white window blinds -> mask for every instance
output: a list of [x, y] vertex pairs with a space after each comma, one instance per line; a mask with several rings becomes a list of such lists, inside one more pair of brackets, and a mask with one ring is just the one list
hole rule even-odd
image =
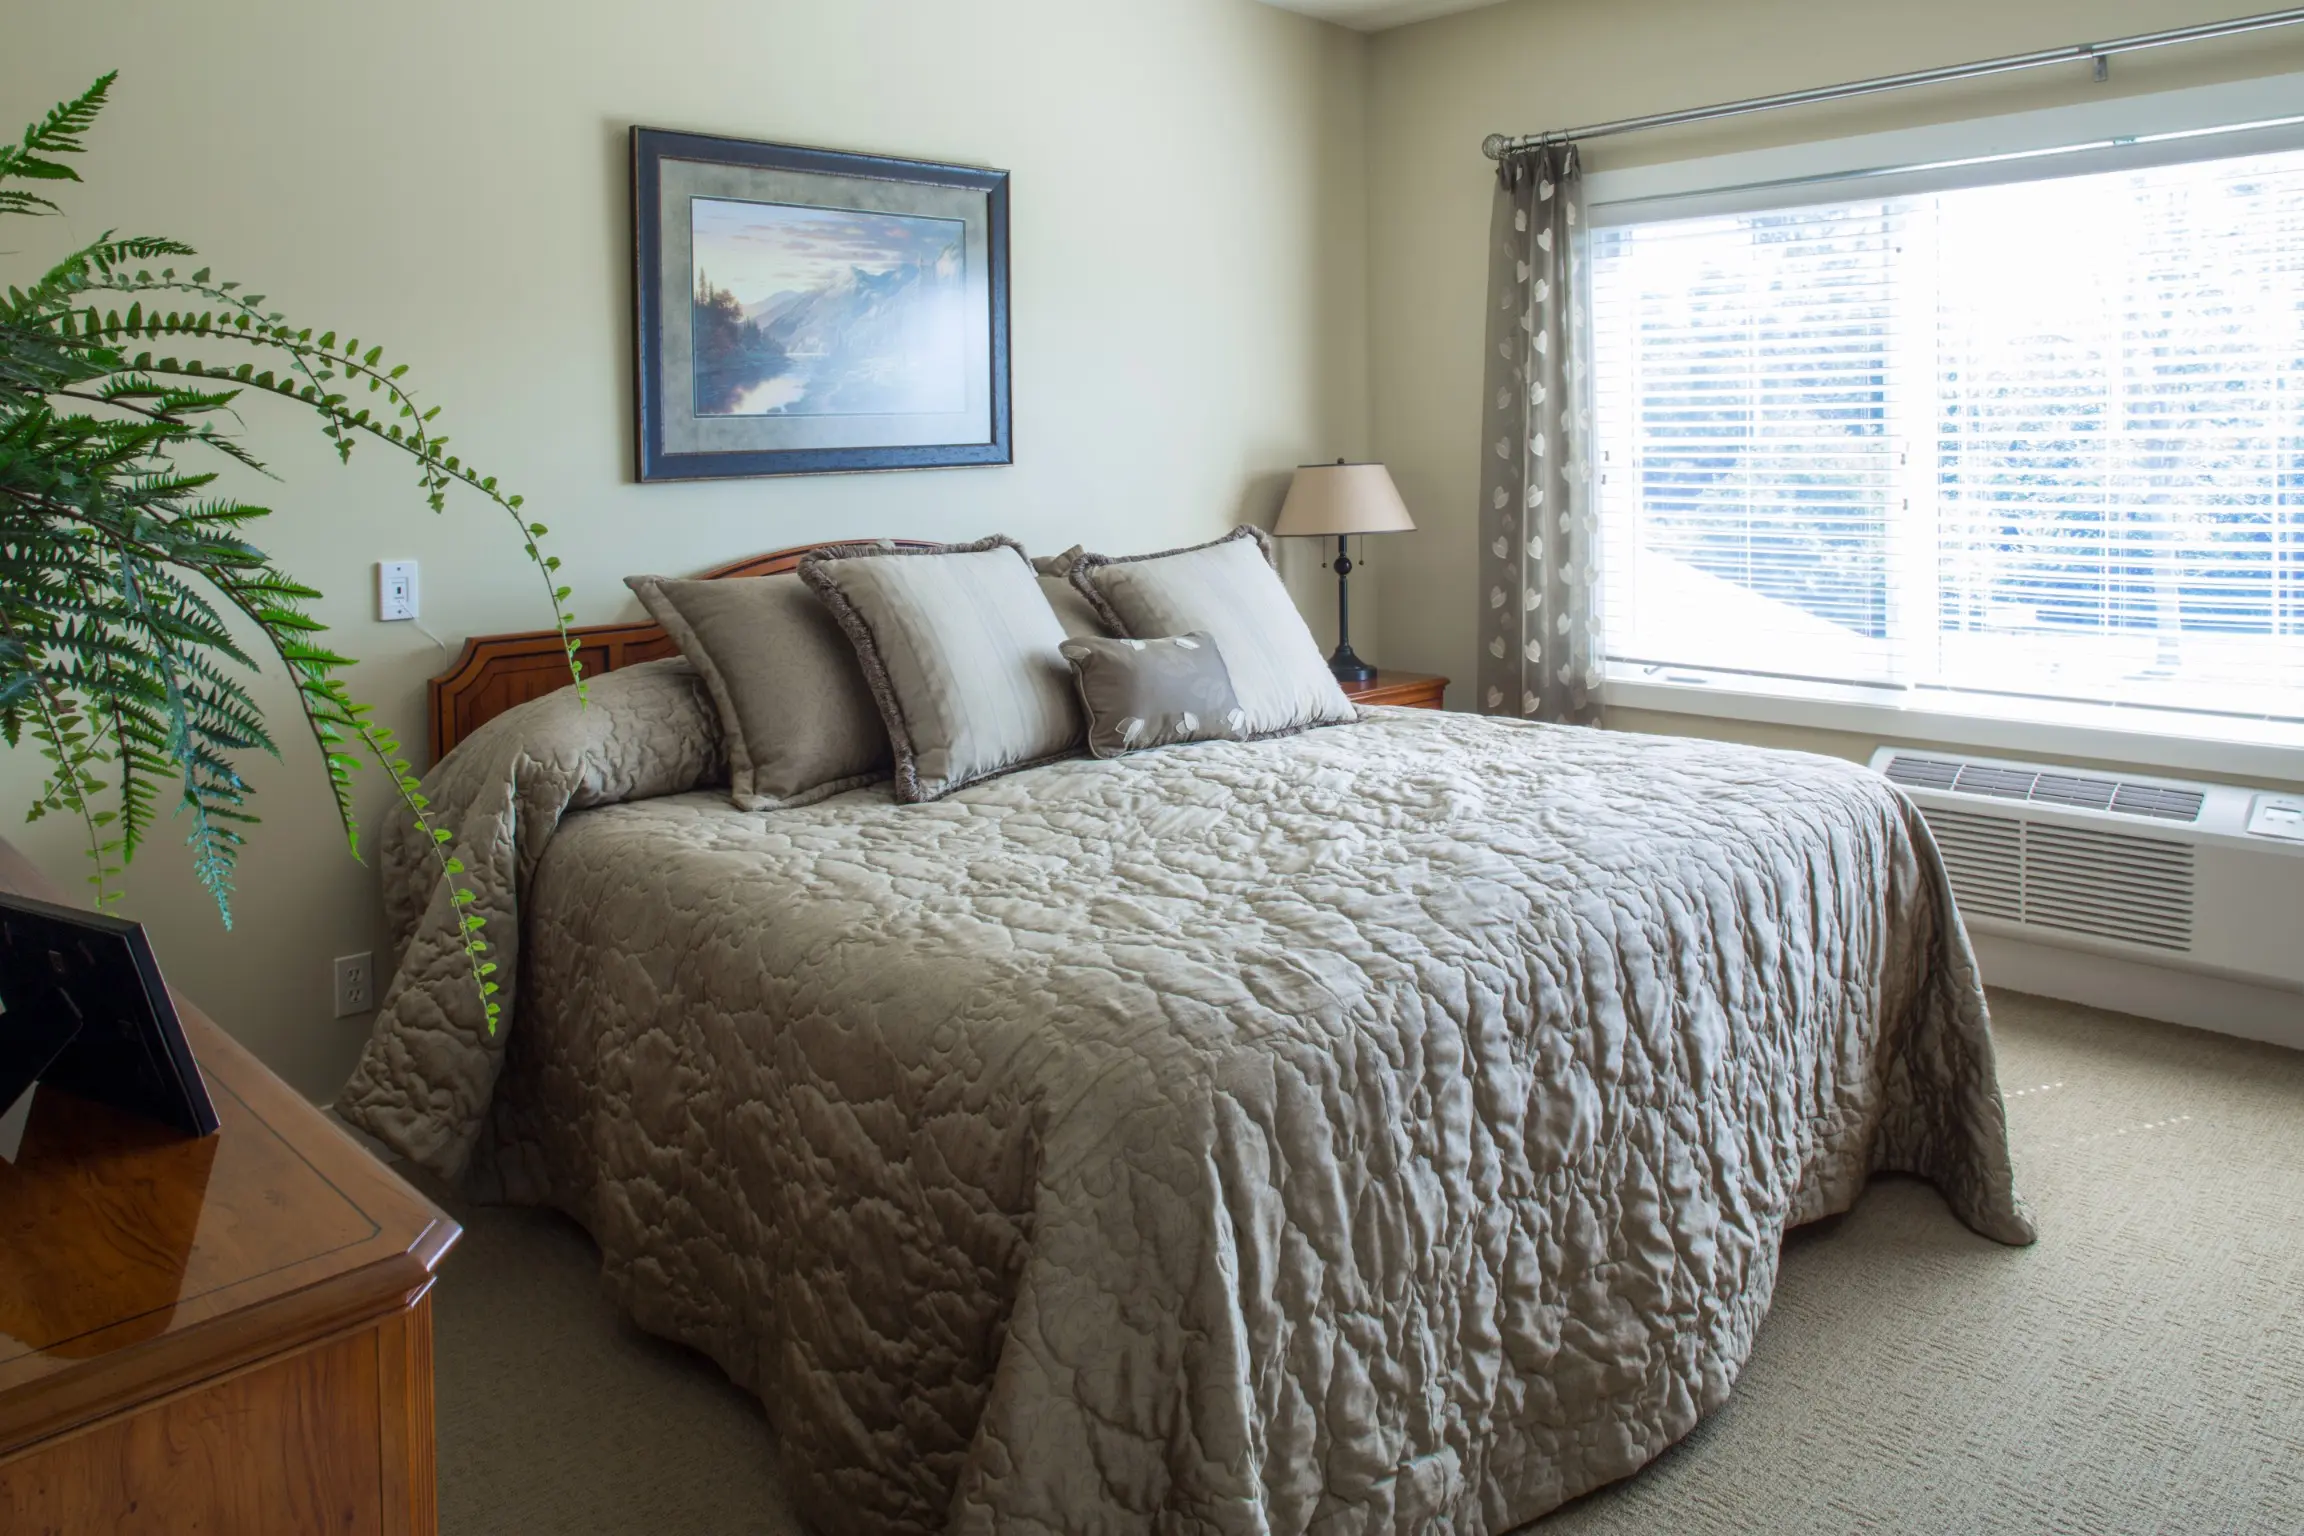
[[2289, 152], [1791, 209], [1620, 225], [1592, 235], [1595, 426], [1607, 645], [1615, 675], [1668, 676], [1675, 670], [1851, 685], [1885, 698], [1956, 689], [2143, 709], [2304, 719], [2304, 153]]

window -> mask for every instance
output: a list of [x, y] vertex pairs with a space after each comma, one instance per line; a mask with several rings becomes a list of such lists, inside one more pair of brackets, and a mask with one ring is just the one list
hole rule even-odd
[[2304, 721], [2304, 151], [1799, 207], [1615, 225], [1591, 236], [1595, 472], [1603, 538], [1605, 636], [1612, 678], [1667, 679], [1690, 672], [1763, 690], [1825, 684], [1883, 701], [1949, 709], [1977, 693], [2179, 715], [2211, 734], [2218, 716]]

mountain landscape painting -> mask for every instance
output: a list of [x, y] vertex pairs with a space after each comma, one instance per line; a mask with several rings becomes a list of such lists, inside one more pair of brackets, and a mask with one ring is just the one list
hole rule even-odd
[[1009, 171], [633, 126], [630, 134], [633, 224], [633, 413], [636, 478], [645, 482], [1013, 464], [1009, 275]]
[[967, 408], [969, 362], [964, 224], [958, 220], [696, 196], [690, 200], [693, 271], [691, 316], [695, 414], [725, 417], [941, 414]]

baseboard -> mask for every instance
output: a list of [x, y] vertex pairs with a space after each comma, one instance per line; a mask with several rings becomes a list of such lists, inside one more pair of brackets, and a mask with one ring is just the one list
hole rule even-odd
[[1984, 933], [1971, 934], [1983, 980], [1989, 985], [2304, 1050], [2304, 993]]

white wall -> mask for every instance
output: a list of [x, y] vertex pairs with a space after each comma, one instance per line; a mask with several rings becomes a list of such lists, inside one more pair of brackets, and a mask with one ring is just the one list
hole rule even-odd
[[[1376, 453], [1391, 465], [1420, 529], [1384, 543], [1391, 560], [1379, 601], [1386, 664], [1446, 673], [1458, 681], [1450, 702], [1468, 708], [1475, 660], [1477, 491], [1486, 243], [1493, 177], [1478, 148], [1485, 134], [1534, 132], [2211, 21], [2251, 9], [2225, 0], [1940, 0], [1917, 6], [1901, 0], [1519, 0], [1376, 35], [1369, 62], [1370, 370]], [[2095, 85], [2081, 65], [1590, 142], [1585, 165], [1598, 171], [2304, 69], [2304, 28], [2115, 59], [2108, 84]], [[1865, 758], [1878, 738], [1643, 711], [1610, 710], [1616, 728], [1714, 736]]]
[[[238, 0], [181, 6], [86, 0], [15, 8], [0, 66], [5, 131], [114, 66], [123, 74], [62, 222], [14, 222], [0, 241], [0, 281], [21, 281], [34, 259], [106, 228], [173, 234], [298, 318], [388, 345], [443, 415], [460, 451], [521, 493], [553, 533], [582, 623], [633, 613], [620, 579], [633, 571], [688, 572], [746, 553], [836, 536], [1014, 534], [1037, 552], [1075, 542], [1125, 552], [1214, 536], [1239, 517], [1270, 518], [1292, 464], [1367, 450], [1361, 135], [1366, 39], [1244, 0], [849, 0], [409, 1], [386, 7]], [[1016, 463], [1011, 468], [647, 486], [631, 483], [626, 128], [637, 123], [1011, 169]], [[150, 924], [165, 971], [302, 1090], [331, 1094], [366, 1031], [328, 1016], [330, 957], [382, 945], [374, 876], [344, 856], [309, 746], [296, 740], [282, 687], [266, 685], [286, 761], [250, 765], [265, 820], [246, 852], [235, 932], [219, 931], [170, 829], [134, 868], [127, 912]], [[372, 562], [420, 559], [425, 624], [449, 641], [547, 621], [511, 533], [470, 500], [433, 519], [403, 465], [371, 446], [342, 470], [292, 412], [257, 404], [247, 424], [283, 480], [253, 493], [279, 510], [259, 542], [322, 591], [335, 645], [362, 660], [353, 683], [409, 741], [422, 743], [422, 682], [448, 659], [408, 626], [373, 622]], [[60, 879], [81, 873], [69, 830], [51, 822], [7, 833]], [[22, 806], [41, 774], [29, 748], [0, 759], [0, 805]]]

